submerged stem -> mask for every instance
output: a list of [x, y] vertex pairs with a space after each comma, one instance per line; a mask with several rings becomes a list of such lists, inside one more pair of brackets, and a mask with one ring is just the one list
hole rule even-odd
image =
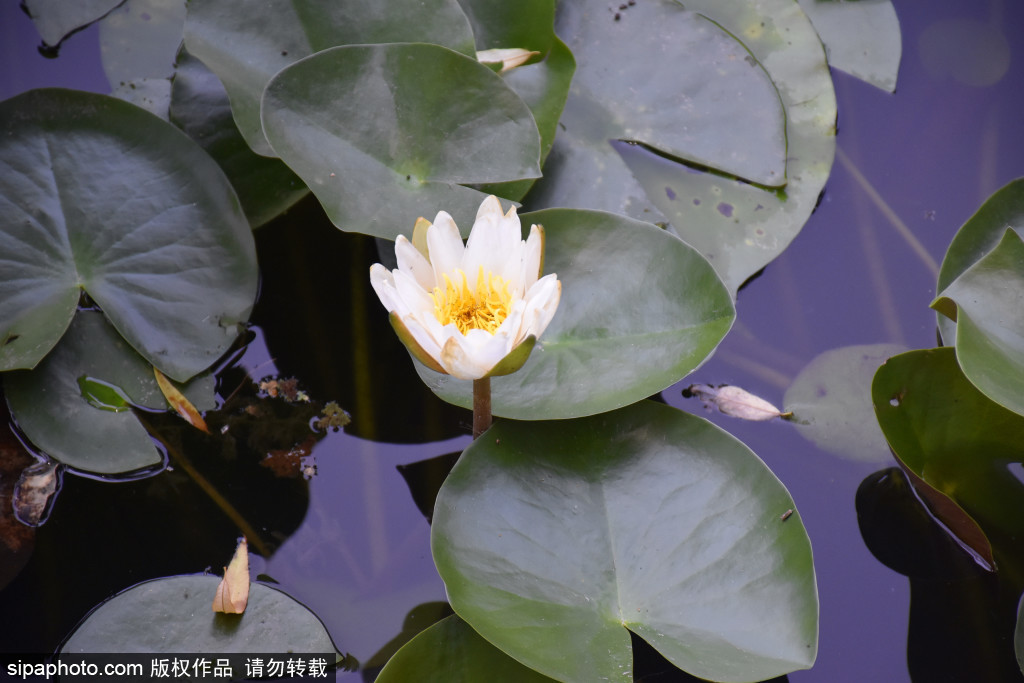
[[475, 439], [488, 429], [492, 422], [490, 377], [473, 380], [473, 438]]

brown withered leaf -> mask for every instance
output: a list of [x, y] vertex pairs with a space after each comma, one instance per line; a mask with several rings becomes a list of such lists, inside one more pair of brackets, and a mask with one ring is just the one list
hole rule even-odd
[[209, 430], [203, 418], [195, 407], [158, 369], [154, 367], [154, 375], [163, 395], [174, 410], [191, 425], [208, 434]]
[[239, 544], [231, 561], [225, 569], [225, 574], [217, 588], [212, 605], [212, 611], [230, 614], [243, 614], [247, 605], [250, 583], [249, 574], [247, 540], [243, 537]]
[[739, 387], [728, 385], [715, 386], [702, 384], [694, 384], [683, 390], [682, 395], [687, 398], [696, 397], [709, 406], [714, 407], [726, 415], [753, 421], [765, 421], [779, 417], [786, 418], [790, 417], [792, 413], [784, 413], [767, 401]]
[[60, 479], [58, 464], [54, 461], [42, 461], [25, 468], [22, 472], [14, 489], [13, 496], [13, 507], [16, 518], [27, 526], [37, 527], [42, 525], [46, 520], [52, 507], [53, 498], [59, 489]]

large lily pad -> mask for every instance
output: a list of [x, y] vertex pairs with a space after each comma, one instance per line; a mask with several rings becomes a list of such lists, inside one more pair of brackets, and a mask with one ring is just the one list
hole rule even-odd
[[[553, 143], [575, 69], [575, 61], [567, 46], [554, 33], [555, 0], [523, 0], [513, 3], [494, 2], [490, 0], [459, 0], [472, 25], [477, 49], [517, 48], [539, 52], [539, 61], [518, 67], [502, 75], [505, 82], [523, 98], [533, 114], [541, 136], [541, 160], [546, 159]], [[535, 182], [531, 180], [491, 185], [483, 189], [499, 196], [518, 201]]]
[[407, 683], [412, 680], [421, 683], [475, 683], [486, 680], [490, 683], [553, 683], [552, 679], [524, 666], [487, 642], [460, 618], [453, 614], [425, 629], [399, 650], [388, 662], [376, 679], [377, 683]]
[[[50, 355], [34, 370], [13, 372], [5, 376], [4, 389], [11, 412], [19, 427], [33, 444], [53, 458], [76, 469], [97, 474], [117, 474], [152, 468], [160, 464], [162, 459], [152, 440], [128, 407], [134, 405], [163, 411], [169, 407], [156, 382], [152, 367], [139, 356], [96, 311], [81, 311], [75, 317], [66, 335]], [[189, 383], [185, 390], [187, 397], [200, 410], [214, 408], [214, 384], [212, 376], [204, 375]]]
[[740, 42], [714, 22], [678, 3], [664, 0], [636, 3], [614, 15], [607, 7], [583, 0], [559, 3], [556, 28], [579, 62], [562, 119], [562, 127], [541, 180], [529, 198], [531, 207], [570, 206], [609, 210], [652, 221], [659, 218], [612, 144], [619, 140], [646, 145], [664, 154], [765, 185], [779, 186], [786, 183], [785, 117], [780, 99], [763, 67]]
[[[1019, 555], [1019, 539], [1024, 532], [1024, 516], [1020, 515], [1024, 486], [1007, 467], [1007, 463], [1024, 461], [1024, 417], [998, 405], [981, 393], [962, 373], [952, 347], [908, 352], [890, 359], [877, 371], [872, 388], [875, 410], [884, 433], [895, 454], [912, 475], [911, 480], [934, 513], [983, 567], [998, 566], [1008, 550]], [[1021, 559], [1009, 561], [1021, 568]]]
[[811, 21], [825, 46], [830, 65], [889, 92], [895, 91], [902, 49], [902, 43], [899, 22], [891, 0], [859, 0], [855, 2], [844, 2], [832, 0], [798, 0], [801, 7]]
[[[1010, 182], [990, 196], [975, 213], [961, 227], [948, 247], [939, 272], [936, 291], [941, 293], [972, 265], [995, 248], [1002, 239], [1007, 228], [1012, 229], [1024, 236], [1024, 177]], [[955, 338], [955, 321], [938, 312], [937, 317], [940, 334], [946, 345], [952, 345]]]
[[[708, 263], [688, 245], [652, 225], [609, 213], [564, 209], [553, 209], [522, 215], [522, 225], [543, 224], [546, 237], [545, 272], [556, 272], [562, 284], [561, 304], [550, 325], [538, 341], [527, 363], [516, 373], [491, 379], [493, 414], [518, 419], [553, 419], [575, 417], [608, 411], [650, 396], [678, 381], [701, 364], [729, 330], [736, 315], [729, 294]], [[417, 363], [417, 370], [433, 391], [446, 401], [471, 408], [472, 383], [436, 373]]]
[[[136, 652], [158, 653], [295, 653], [336, 654], [336, 649], [321, 621], [304, 606], [281, 591], [262, 584], [252, 583], [245, 613], [237, 616], [213, 613], [211, 605], [220, 577], [209, 575], [187, 575], [156, 579], [136, 585], [116, 595], [93, 610], [78, 626], [61, 648], [64, 654]], [[332, 666], [337, 659], [333, 658], [326, 663]]]
[[793, 413], [792, 423], [802, 435], [825, 451], [851, 459], [872, 462], [891, 461], [890, 450], [875, 416], [870, 386], [877, 368], [888, 358], [907, 350], [905, 346], [890, 344], [848, 346], [829, 350], [817, 356], [803, 368], [785, 393], [784, 408]]
[[785, 124], [787, 144], [787, 184], [783, 192], [745, 183], [715, 172], [699, 172], [629, 146], [619, 149], [649, 198], [671, 224], [673, 229], [710, 261], [731, 291], [736, 292], [742, 283], [781, 253], [799, 232], [816, 205], [831, 168], [835, 150], [836, 102], [830, 73], [818, 35], [798, 4], [790, 0], [753, 0], [725, 3], [714, 0], [686, 1], [687, 8], [707, 16], [739, 39], [765, 67], [785, 105]]
[[259, 156], [250, 149], [236, 127], [227, 94], [218, 78], [201, 62], [185, 50], [178, 53], [176, 72], [170, 92], [170, 120], [204, 148], [217, 162], [228, 177], [236, 191], [250, 225], [256, 229], [282, 213], [308, 194], [308, 189], [296, 175], [279, 159]]
[[1016, 231], [1007, 228], [1001, 241], [992, 251], [975, 263], [940, 293], [931, 306], [956, 322], [956, 347], [957, 359], [967, 378], [987, 396], [1004, 407], [1024, 415], [1024, 241]]
[[212, 365], [236, 339], [239, 324], [248, 318], [256, 294], [257, 268], [253, 238], [232, 187], [212, 159], [175, 127], [118, 99], [77, 91], [51, 89], [31, 91], [0, 104], [0, 248], [4, 261], [4, 276], [0, 281], [0, 370], [34, 367], [56, 343], [70, 323], [83, 289], [99, 304], [120, 334], [143, 356], [169, 376], [182, 382]]
[[[253, 150], [267, 157], [276, 154], [264, 136], [260, 116], [260, 101], [265, 87], [277, 72], [303, 58], [328, 48], [343, 45], [410, 42], [428, 42], [445, 46], [469, 56], [475, 55], [472, 29], [456, 0], [361, 0], [341, 2], [330, 0], [275, 0], [254, 5], [248, 0], [209, 0], [190, 3], [185, 30], [186, 48], [217, 74], [227, 90], [238, 128]], [[345, 97], [363, 103], [359, 93], [348, 92]], [[363, 102], [372, 110], [376, 104]]]
[[647, 400], [615, 412], [571, 421], [498, 422], [465, 451], [438, 495], [432, 527], [432, 552], [454, 610], [484, 638], [529, 667], [561, 681], [632, 680], [631, 630], [677, 666], [701, 678], [722, 681], [758, 681], [812, 665], [816, 652], [818, 605], [809, 540], [785, 488], [746, 446], [705, 420]]
[[419, 216], [432, 217], [443, 208], [468, 232], [484, 194], [463, 185], [539, 176], [540, 139], [530, 108], [493, 71], [471, 58], [430, 43], [338, 46], [315, 54], [279, 72], [268, 85], [263, 100], [263, 122], [268, 139], [281, 158], [303, 179], [320, 201], [333, 223], [342, 229], [393, 239], [411, 227]]

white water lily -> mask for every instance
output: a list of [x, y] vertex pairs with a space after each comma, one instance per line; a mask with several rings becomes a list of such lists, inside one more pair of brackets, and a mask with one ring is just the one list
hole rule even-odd
[[504, 49], [492, 49], [476, 52], [478, 61], [486, 65], [501, 65], [500, 73], [504, 73], [523, 64], [531, 58], [540, 54], [540, 52], [527, 50], [520, 48], [508, 48]]
[[528, 240], [521, 240], [521, 224], [514, 207], [503, 215], [498, 199], [491, 195], [481, 204], [467, 243], [463, 244], [458, 228], [450, 215], [442, 210], [431, 223], [422, 218], [417, 222], [412, 242], [400, 234], [395, 243], [398, 268], [392, 271], [377, 263], [370, 268], [371, 284], [389, 313], [393, 327], [416, 358], [432, 369], [463, 379], [477, 379], [511, 373], [523, 365], [538, 338], [553, 318], [560, 298], [561, 285], [554, 273], [542, 276], [544, 239], [542, 226], [532, 225]]

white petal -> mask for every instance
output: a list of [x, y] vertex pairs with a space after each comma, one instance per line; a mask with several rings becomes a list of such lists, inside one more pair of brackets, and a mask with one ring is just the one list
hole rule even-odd
[[370, 276], [371, 284], [378, 297], [389, 313], [395, 310], [398, 300], [398, 295], [395, 286], [393, 275], [386, 267], [378, 263], [372, 265], [370, 269]]
[[402, 322], [405, 324], [406, 328], [423, 350], [428, 355], [444, 367], [440, 362], [441, 351], [441, 347], [436, 338], [432, 335], [412, 316], [402, 317]]
[[433, 316], [434, 310], [434, 300], [418, 283], [410, 273], [399, 270], [393, 272], [393, 276], [395, 287], [399, 301], [400, 314], [414, 313], [418, 315], [427, 314]]
[[[468, 274], [476, 273], [482, 265], [486, 273], [491, 272], [508, 281], [519, 273], [517, 252], [521, 243], [520, 224], [514, 206], [509, 210], [508, 214], [502, 215], [500, 203], [495, 196], [489, 196], [481, 205], [467, 244], [464, 268]], [[515, 269], [510, 272], [507, 265], [510, 259], [517, 261]], [[471, 287], [475, 287], [475, 282], [469, 282]]]
[[[557, 309], [560, 300], [561, 284], [556, 278], [555, 274], [551, 273], [538, 280], [528, 292], [521, 330], [522, 338], [531, 334], [540, 337], [551, 321]], [[522, 339], [517, 339], [517, 343]]]
[[434, 284], [433, 271], [429, 262], [404, 235], [399, 235], [396, 240], [395, 251], [399, 269], [411, 274], [422, 288], [428, 291], [432, 291]]
[[522, 261], [522, 270], [520, 276], [520, 282], [524, 288], [524, 292], [530, 289], [540, 276], [541, 260], [543, 255], [544, 241], [543, 228], [533, 224], [527, 241], [526, 239]]
[[453, 376], [460, 379], [479, 379], [488, 373], [507, 353], [508, 339], [504, 337], [496, 337], [481, 330], [472, 330], [466, 335], [454, 335], [448, 339], [441, 350], [440, 364]]
[[456, 268], [461, 268], [465, 249], [458, 229], [450, 215], [443, 211], [438, 213], [433, 224], [427, 231], [427, 241], [431, 265], [433, 270], [435, 283], [444, 283], [443, 277], [445, 273], [452, 274]]

